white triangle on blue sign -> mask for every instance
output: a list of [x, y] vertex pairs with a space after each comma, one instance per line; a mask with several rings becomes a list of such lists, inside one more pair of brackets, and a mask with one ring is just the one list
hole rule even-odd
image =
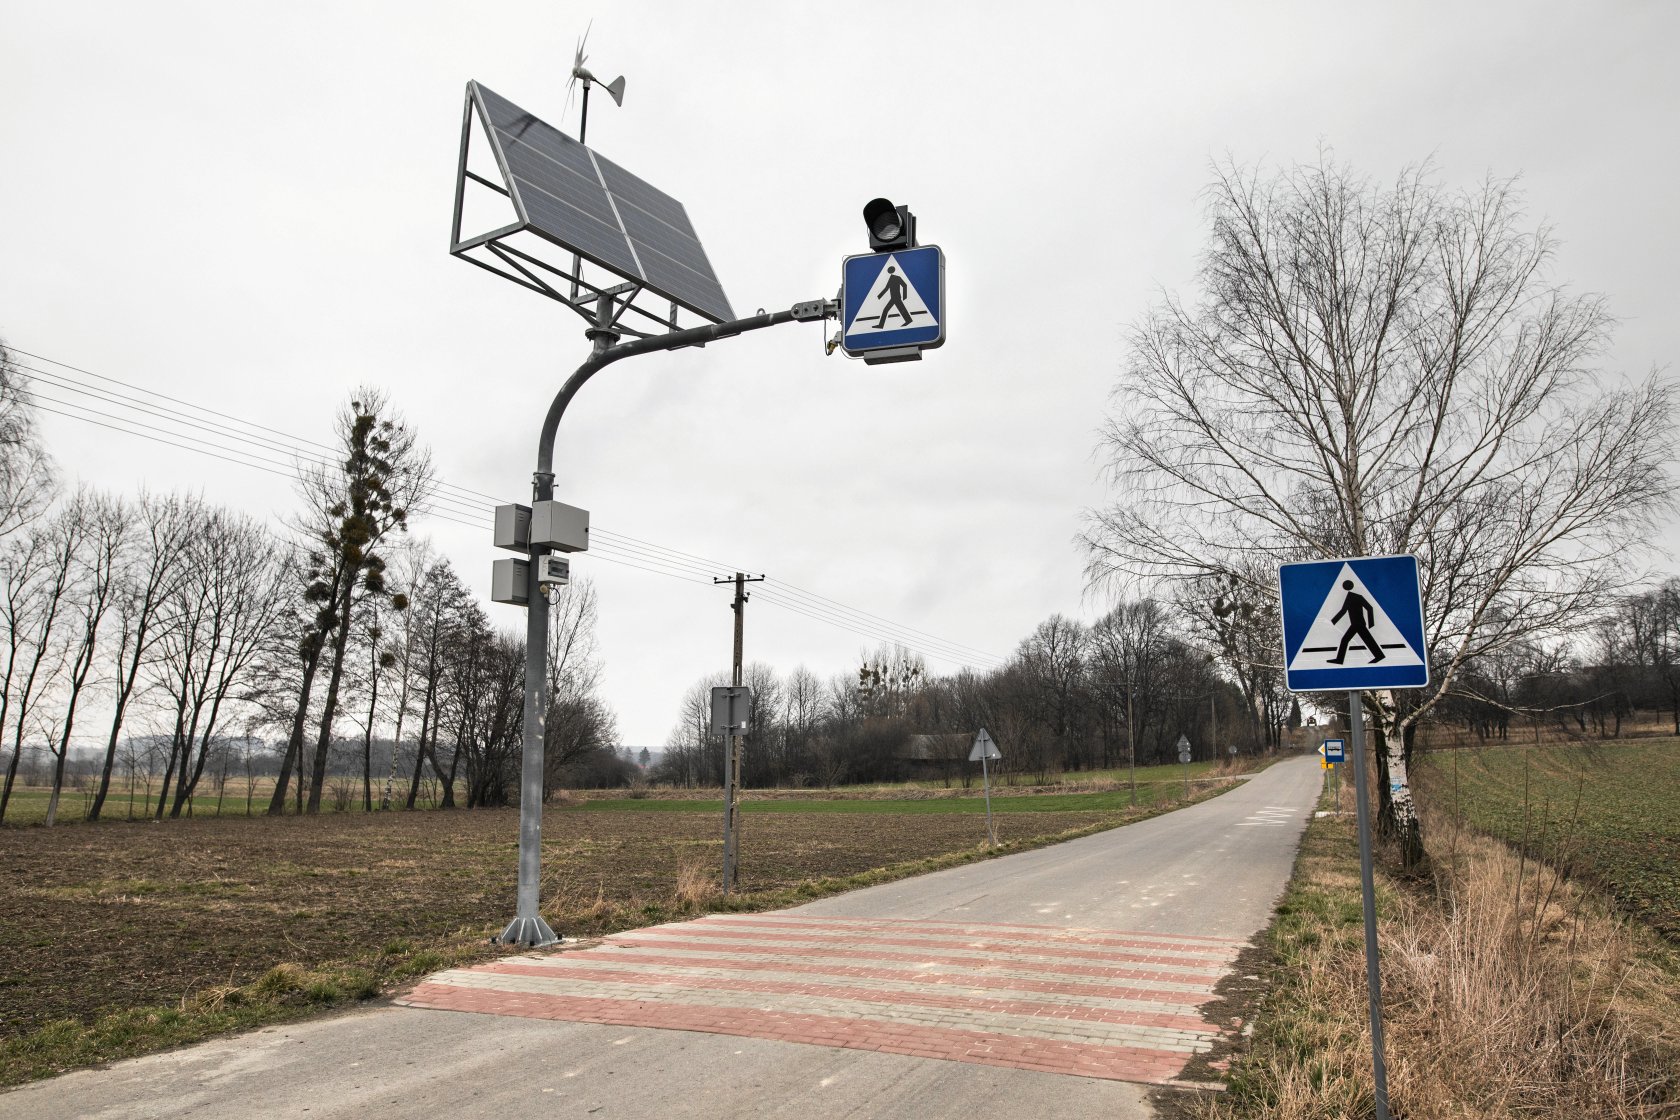
[[1298, 650], [1287, 667], [1290, 671], [1313, 669], [1361, 668], [1377, 665], [1388, 667], [1418, 666], [1424, 663], [1349, 564], [1344, 563]]
[[938, 326], [937, 319], [919, 294], [895, 256], [888, 256], [883, 266], [845, 332], [848, 338], [901, 330]]

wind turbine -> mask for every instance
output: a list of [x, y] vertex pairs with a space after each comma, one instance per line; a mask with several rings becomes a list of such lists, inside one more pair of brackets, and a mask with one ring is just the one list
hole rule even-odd
[[592, 26], [592, 21], [578, 42], [567, 90], [567, 100], [568, 104], [580, 80], [583, 88], [579, 143], [586, 142], [588, 103], [590, 87], [594, 84], [600, 84], [609, 93], [616, 105], [621, 106], [626, 82], [625, 76], [620, 76], [610, 83], [601, 81], [584, 65], [587, 59], [585, 48], [589, 31]]

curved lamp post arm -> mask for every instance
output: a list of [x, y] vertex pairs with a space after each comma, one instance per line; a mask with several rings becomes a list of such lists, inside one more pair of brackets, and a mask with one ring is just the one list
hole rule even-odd
[[[540, 915], [541, 816], [543, 799], [547, 696], [548, 602], [537, 580], [541, 556], [548, 554], [549, 546], [532, 544], [529, 548], [525, 690], [524, 695], [517, 905], [517, 915], [497, 939], [501, 943], [538, 947], [556, 943], [559, 938]], [[574, 396], [591, 377], [604, 367], [623, 358], [706, 343], [782, 323], [829, 317], [831, 306], [824, 300], [795, 311], [763, 312], [747, 318], [618, 343], [620, 335], [609, 326], [598, 325], [585, 334], [595, 346], [592, 353], [560, 388], [545, 417], [539, 439], [537, 469], [533, 478], [533, 500], [548, 501], [553, 497], [553, 453], [559, 423]], [[604, 302], [599, 322], [607, 321], [608, 308]]]

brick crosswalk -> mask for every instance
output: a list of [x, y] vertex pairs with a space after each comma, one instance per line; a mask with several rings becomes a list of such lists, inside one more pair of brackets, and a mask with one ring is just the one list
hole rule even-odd
[[589, 948], [556, 954], [517, 957], [434, 975], [398, 1001], [409, 1006], [570, 1021], [729, 1034], [1128, 1081], [1172, 1082], [1193, 1055], [1209, 1048], [1217, 1032], [1197, 1013], [1242, 946], [1235, 941], [1203, 937], [899, 919], [834, 919], [781, 914], [721, 915], [614, 935]]

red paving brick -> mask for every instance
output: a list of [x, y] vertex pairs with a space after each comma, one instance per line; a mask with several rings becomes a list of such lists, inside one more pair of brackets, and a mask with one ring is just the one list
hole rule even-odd
[[778, 915], [720, 916], [618, 935], [588, 948], [546, 956], [527, 955], [433, 976], [399, 1001], [412, 1006], [511, 1016], [726, 1034], [1108, 1079], [1160, 1083], [1176, 1080], [1191, 1055], [1209, 1048], [1217, 1033], [1192, 1010], [1212, 997], [1213, 985], [1235, 957], [1239, 945], [1221, 939], [1043, 927], [904, 920], [820, 919]]

